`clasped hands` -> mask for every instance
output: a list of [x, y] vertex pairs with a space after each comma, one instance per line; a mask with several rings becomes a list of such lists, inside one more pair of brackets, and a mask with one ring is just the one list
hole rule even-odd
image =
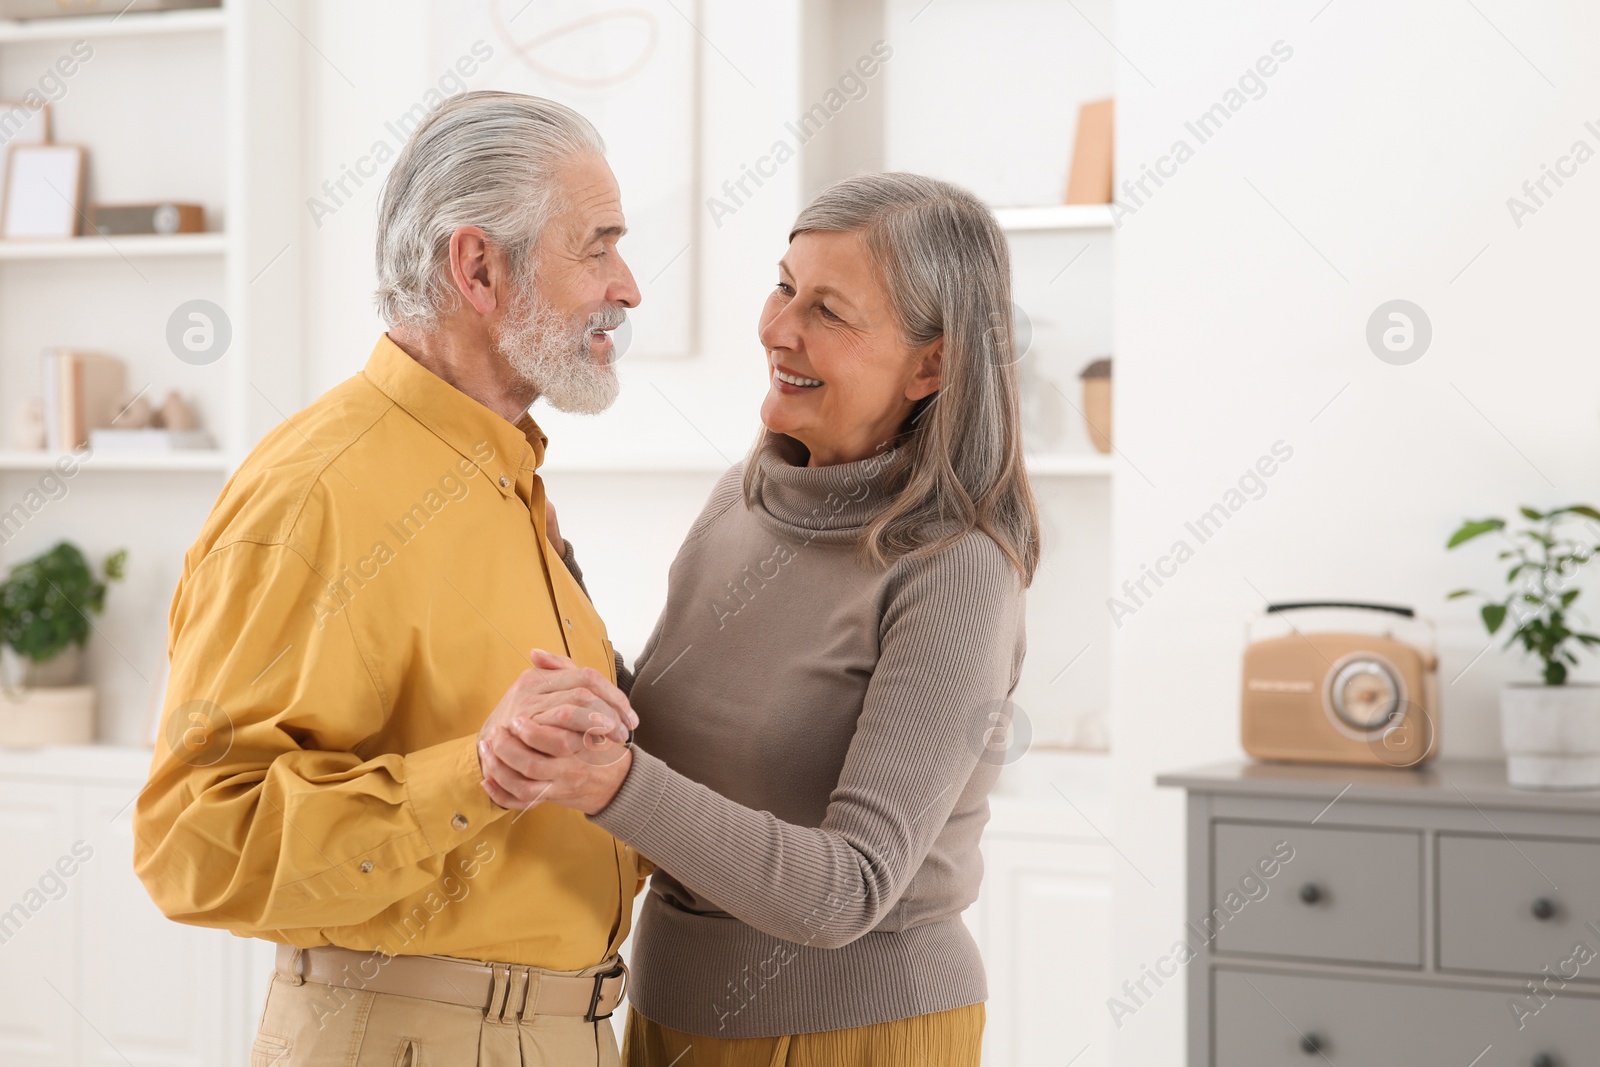
[[626, 740], [639, 721], [625, 694], [602, 674], [591, 668], [581, 668], [568, 658], [536, 649], [531, 652], [532, 668], [523, 672], [507, 691], [480, 730], [478, 750], [484, 789], [497, 806], [523, 811], [547, 801], [593, 815], [609, 804], [626, 778], [633, 759]]

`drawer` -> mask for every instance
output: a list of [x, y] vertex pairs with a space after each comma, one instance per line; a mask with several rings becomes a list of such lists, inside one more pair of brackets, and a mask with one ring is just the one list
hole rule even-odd
[[1331, 1063], [1343, 1067], [1398, 1067], [1403, 1064], [1437, 1067], [1531, 1067], [1548, 1063], [1554, 1067], [1596, 1067], [1600, 1061], [1595, 1035], [1600, 1032], [1600, 998], [1563, 995], [1547, 1003], [1537, 1015], [1517, 1021], [1507, 1010], [1507, 993], [1393, 982], [1262, 973], [1219, 968], [1215, 973], [1213, 1001], [1214, 1067], [1301, 1067]]
[[1600, 893], [1600, 843], [1517, 837], [1441, 834], [1438, 841], [1439, 966], [1444, 969], [1524, 975], [1540, 974], [1547, 966], [1553, 974], [1580, 981], [1600, 981]]
[[[1214, 936], [1216, 951], [1420, 967], [1422, 960], [1422, 845], [1419, 833], [1322, 828], [1301, 824], [1217, 823], [1213, 825], [1212, 911], [1206, 916], [1193, 918], [1201, 936]], [[1271, 859], [1288, 856], [1273, 870]]]

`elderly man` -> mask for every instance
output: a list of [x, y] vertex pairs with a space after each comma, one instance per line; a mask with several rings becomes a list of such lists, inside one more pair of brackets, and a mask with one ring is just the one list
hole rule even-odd
[[[228, 484], [187, 558], [170, 613], [171, 672], [161, 742], [136, 812], [135, 869], [168, 917], [279, 943], [277, 962], [252, 1064], [614, 1064], [618, 1056], [609, 1021], [626, 978], [619, 959], [644, 861], [568, 806], [509, 813], [484, 790], [479, 743], [513, 718], [589, 700], [574, 672], [542, 678], [529, 667], [532, 648], [562, 651], [579, 666], [615, 679], [612, 646], [547, 520], [539, 469], [547, 440], [526, 412], [541, 395], [561, 411], [601, 412], [617, 393], [610, 335], [640, 296], [616, 245], [625, 230], [618, 188], [592, 125], [552, 101], [504, 93], [469, 93], [444, 104], [417, 129], [387, 178], [378, 221], [378, 304], [389, 325], [362, 371], [268, 434]], [[627, 751], [583, 765], [596, 797], [609, 797], [631, 763]], [[633, 712], [617, 709], [598, 740], [625, 741]]]

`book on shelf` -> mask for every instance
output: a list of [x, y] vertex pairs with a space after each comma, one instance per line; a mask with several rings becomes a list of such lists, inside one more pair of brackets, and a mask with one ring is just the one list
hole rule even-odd
[[109, 453], [143, 455], [163, 454], [210, 449], [214, 447], [209, 434], [203, 430], [178, 430], [159, 428], [120, 429], [121, 428], [94, 429], [90, 435], [90, 443], [95, 453]]
[[47, 447], [58, 453], [69, 452], [88, 443], [91, 429], [110, 426], [117, 412], [116, 403], [126, 390], [126, 368], [122, 361], [104, 353], [66, 348], [46, 349], [43, 358], [43, 374]]

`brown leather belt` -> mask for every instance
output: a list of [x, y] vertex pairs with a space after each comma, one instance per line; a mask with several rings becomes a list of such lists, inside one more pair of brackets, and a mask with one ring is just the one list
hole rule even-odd
[[627, 969], [620, 957], [611, 957], [594, 973], [548, 971], [538, 968], [434, 956], [386, 956], [379, 952], [364, 952], [329, 946], [299, 949], [289, 945], [277, 946], [276, 971], [295, 984], [306, 982], [448, 1003], [482, 1010], [488, 1018], [504, 1022], [538, 1015], [572, 1017], [593, 1021], [610, 1017], [625, 993]]

